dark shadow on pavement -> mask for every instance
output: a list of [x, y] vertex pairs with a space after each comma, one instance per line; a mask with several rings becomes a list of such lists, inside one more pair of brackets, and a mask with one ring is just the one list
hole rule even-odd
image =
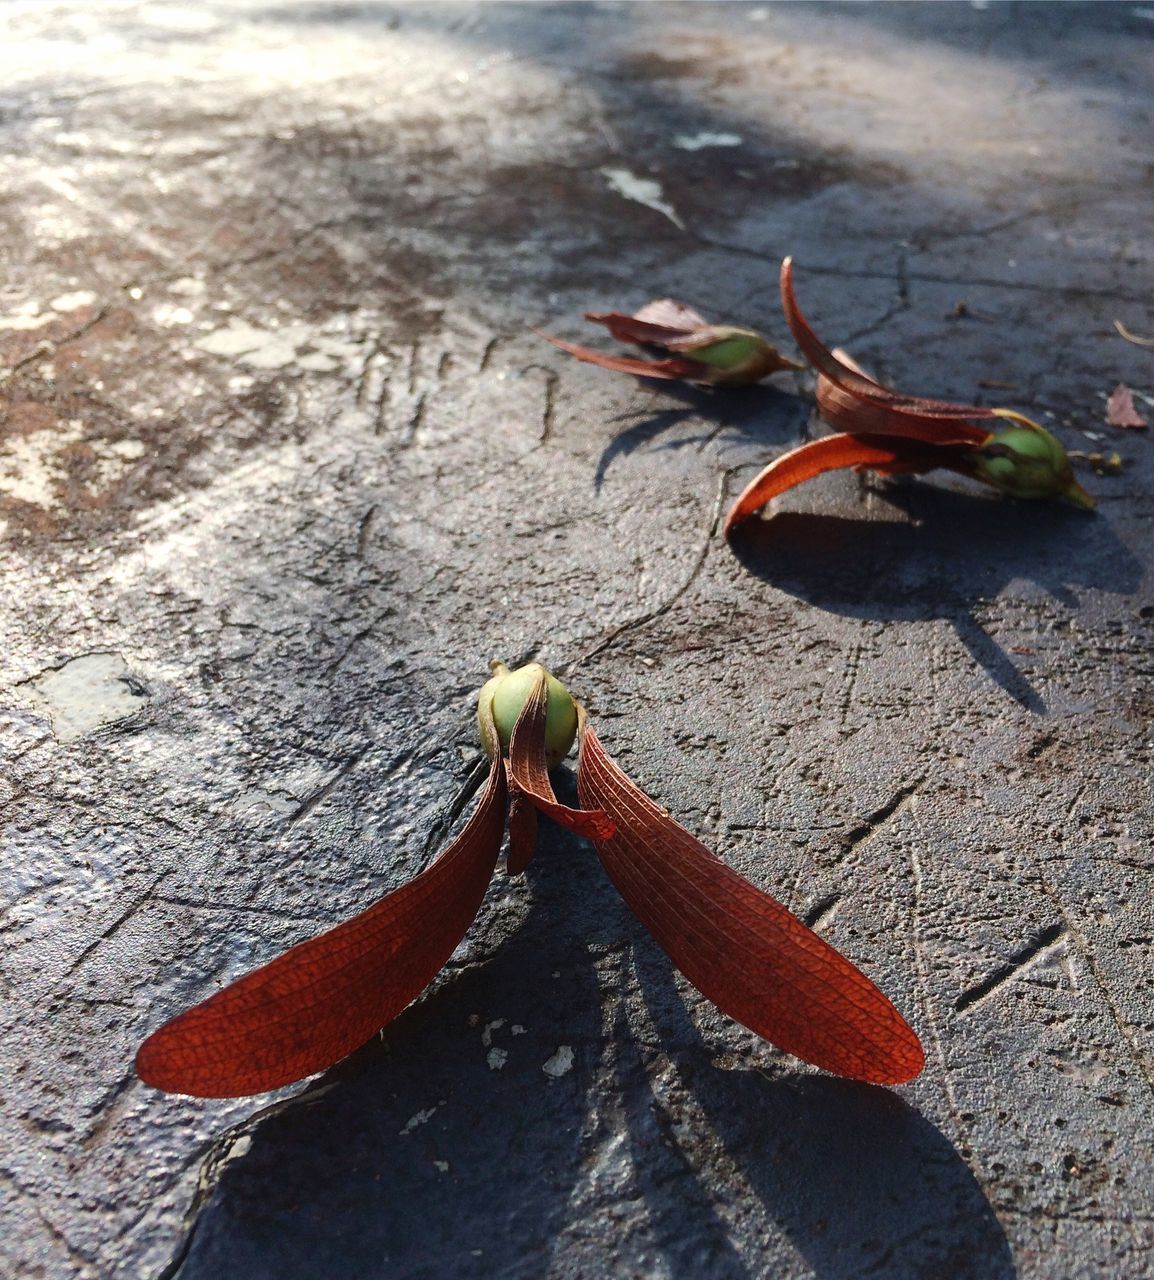
[[[173, 1273], [184, 1280], [242, 1276], [247, 1280], [309, 1280], [338, 1273], [343, 1277], [532, 1277], [544, 1274], [581, 1169], [582, 1131], [601, 1027], [600, 994], [586, 944], [613, 892], [574, 839], [551, 830], [530, 870], [529, 910], [519, 927], [489, 953], [483, 944], [464, 968], [448, 967], [435, 989], [392, 1023], [383, 1034], [317, 1080], [312, 1101], [271, 1112], [251, 1126], [251, 1147], [225, 1167], [217, 1187], [201, 1211], [183, 1264]], [[499, 896], [509, 885], [501, 868], [472, 936], [501, 935]], [[563, 1043], [573, 1047], [576, 1062], [568, 1073], [553, 1079], [541, 1069]]]
[[1011, 502], [915, 482], [891, 484], [879, 491], [895, 511], [896, 519], [867, 518], [793, 510], [747, 521], [731, 538], [732, 551], [749, 571], [778, 588], [829, 611], [846, 616], [885, 622], [942, 619], [952, 623], [961, 642], [992, 680], [1021, 705], [1040, 715], [1047, 710], [1040, 696], [1007, 653], [979, 622], [978, 606], [994, 600], [1014, 582], [1028, 581], [1067, 607], [1077, 606], [1077, 590], [1097, 588], [1125, 594], [1137, 589], [1142, 567], [1120, 542], [1103, 515], [1089, 516], [1057, 504]]
[[779, 447], [795, 439], [810, 410], [810, 404], [771, 384], [716, 390], [685, 384], [664, 382], [646, 384], [658, 387], [667, 399], [680, 402], [680, 407], [664, 406], [642, 413], [622, 416], [610, 421], [631, 423], [603, 449], [595, 474], [595, 489], [600, 492], [610, 466], [616, 461], [646, 447], [687, 422], [704, 421], [712, 424], [706, 432], [678, 438], [666, 447], [677, 448], [706, 445], [723, 431], [731, 430], [753, 445]]
[[[663, 1051], [674, 1066], [678, 1083], [700, 1109], [724, 1153], [819, 1280], [855, 1280], [868, 1275], [904, 1280], [949, 1276], [951, 1280], [1015, 1280], [1016, 1273], [1007, 1238], [975, 1176], [947, 1138], [894, 1091], [824, 1075], [792, 1074], [793, 1059], [786, 1058], [780, 1076], [756, 1067], [719, 1067], [688, 1013], [668, 961], [648, 937], [634, 947], [634, 962], [645, 1005]], [[682, 1129], [655, 1096], [649, 1102], [667, 1134]], [[671, 1274], [688, 1280], [701, 1272], [670, 1266]], [[709, 1157], [689, 1152], [688, 1164], [699, 1169]], [[639, 1073], [644, 1082], [653, 1077], [652, 1065]], [[702, 1234], [689, 1223], [687, 1233]]]

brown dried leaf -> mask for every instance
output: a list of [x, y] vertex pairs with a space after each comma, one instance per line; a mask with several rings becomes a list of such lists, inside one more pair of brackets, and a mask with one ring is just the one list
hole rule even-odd
[[1119, 383], [1107, 399], [1106, 419], [1109, 424], [1120, 428], [1131, 429], [1142, 429], [1148, 426], [1147, 420], [1140, 415], [1134, 403], [1132, 391], [1124, 383]]

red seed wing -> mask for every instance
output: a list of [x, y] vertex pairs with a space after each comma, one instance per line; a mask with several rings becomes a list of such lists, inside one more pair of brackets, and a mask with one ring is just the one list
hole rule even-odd
[[548, 692], [545, 677], [541, 675], [527, 698], [511, 735], [508, 766], [512, 785], [527, 797], [537, 809], [571, 831], [590, 839], [608, 838], [615, 832], [615, 822], [603, 811], [596, 808], [573, 809], [560, 803], [555, 796], [549, 778], [545, 755], [545, 735]]
[[529, 799], [516, 788], [511, 788], [508, 821], [508, 844], [506, 858], [506, 875], [513, 876], [522, 874], [530, 863], [536, 851], [538, 828], [537, 810]]
[[164, 1025], [144, 1042], [137, 1054], [136, 1068], [141, 1080], [163, 1090], [205, 1097], [239, 1097], [281, 1087], [332, 1065], [363, 1044], [403, 1010], [426, 988], [451, 955], [475, 917], [494, 869], [502, 838], [506, 792], [503, 763], [498, 749], [483, 796], [463, 830], [425, 871], [353, 918], [290, 950]]
[[617, 312], [603, 313], [584, 313], [587, 320], [604, 325], [616, 340], [643, 345], [665, 346], [693, 331], [695, 326], [665, 323]]
[[606, 754], [593, 730], [583, 729], [578, 781], [582, 802], [602, 807], [617, 820], [617, 836], [596, 844], [602, 863], [625, 900], [688, 980], [723, 1011], [785, 1051], [832, 1072], [871, 1083], [896, 1084], [915, 1078], [925, 1062], [919, 1039], [880, 990], [852, 964], [773, 899], [729, 868], [640, 791]]
[[887, 403], [865, 399], [833, 382], [824, 375], [819, 375], [816, 392], [817, 405], [821, 416], [826, 423], [840, 432], [867, 435], [880, 434], [905, 437], [931, 445], [951, 445], [980, 446], [988, 440], [991, 432], [961, 419], [943, 420], [924, 416], [896, 407], [897, 402]]
[[703, 362], [675, 357], [651, 361], [639, 358], [613, 356], [545, 334], [541, 334], [553, 345], [583, 361], [604, 368], [637, 376], [668, 380], [708, 381], [711, 374], [711, 368]]
[[755, 477], [735, 501], [726, 518], [724, 532], [727, 537], [738, 524], [762, 508], [773, 498], [806, 481], [829, 471], [854, 467], [864, 467], [888, 472], [924, 472], [938, 466], [950, 466], [957, 451], [918, 443], [907, 439], [867, 436], [834, 435], [804, 444], [778, 458]]
[[[791, 257], [782, 262], [780, 281], [783, 307], [788, 324], [799, 347], [812, 365], [833, 384], [858, 399], [895, 409], [912, 418], [921, 418], [928, 432], [935, 421], [987, 419], [997, 416], [993, 409], [921, 397], [906, 396], [886, 388], [864, 373], [855, 362], [840, 359], [821, 342], [801, 311], [794, 292]], [[988, 433], [972, 427], [973, 434], [963, 437], [978, 444]], [[889, 427], [889, 434], [918, 434]], [[922, 439], [935, 439], [939, 437], [923, 432]]]

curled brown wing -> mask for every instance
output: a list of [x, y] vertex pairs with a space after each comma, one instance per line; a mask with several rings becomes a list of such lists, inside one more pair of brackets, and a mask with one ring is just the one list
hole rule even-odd
[[725, 520], [724, 533], [728, 537], [736, 526], [784, 492], [829, 471], [854, 467], [863, 467], [889, 473], [927, 471], [939, 466], [951, 466], [957, 451], [899, 437], [834, 435], [803, 444], [776, 459], [750, 482], [734, 502]]

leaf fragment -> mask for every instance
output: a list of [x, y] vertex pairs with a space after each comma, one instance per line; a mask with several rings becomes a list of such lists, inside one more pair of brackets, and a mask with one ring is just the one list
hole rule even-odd
[[1120, 428], [1131, 429], [1145, 429], [1149, 423], [1136, 409], [1132, 390], [1123, 383], [1119, 383], [1107, 399], [1106, 419], [1109, 424]]

